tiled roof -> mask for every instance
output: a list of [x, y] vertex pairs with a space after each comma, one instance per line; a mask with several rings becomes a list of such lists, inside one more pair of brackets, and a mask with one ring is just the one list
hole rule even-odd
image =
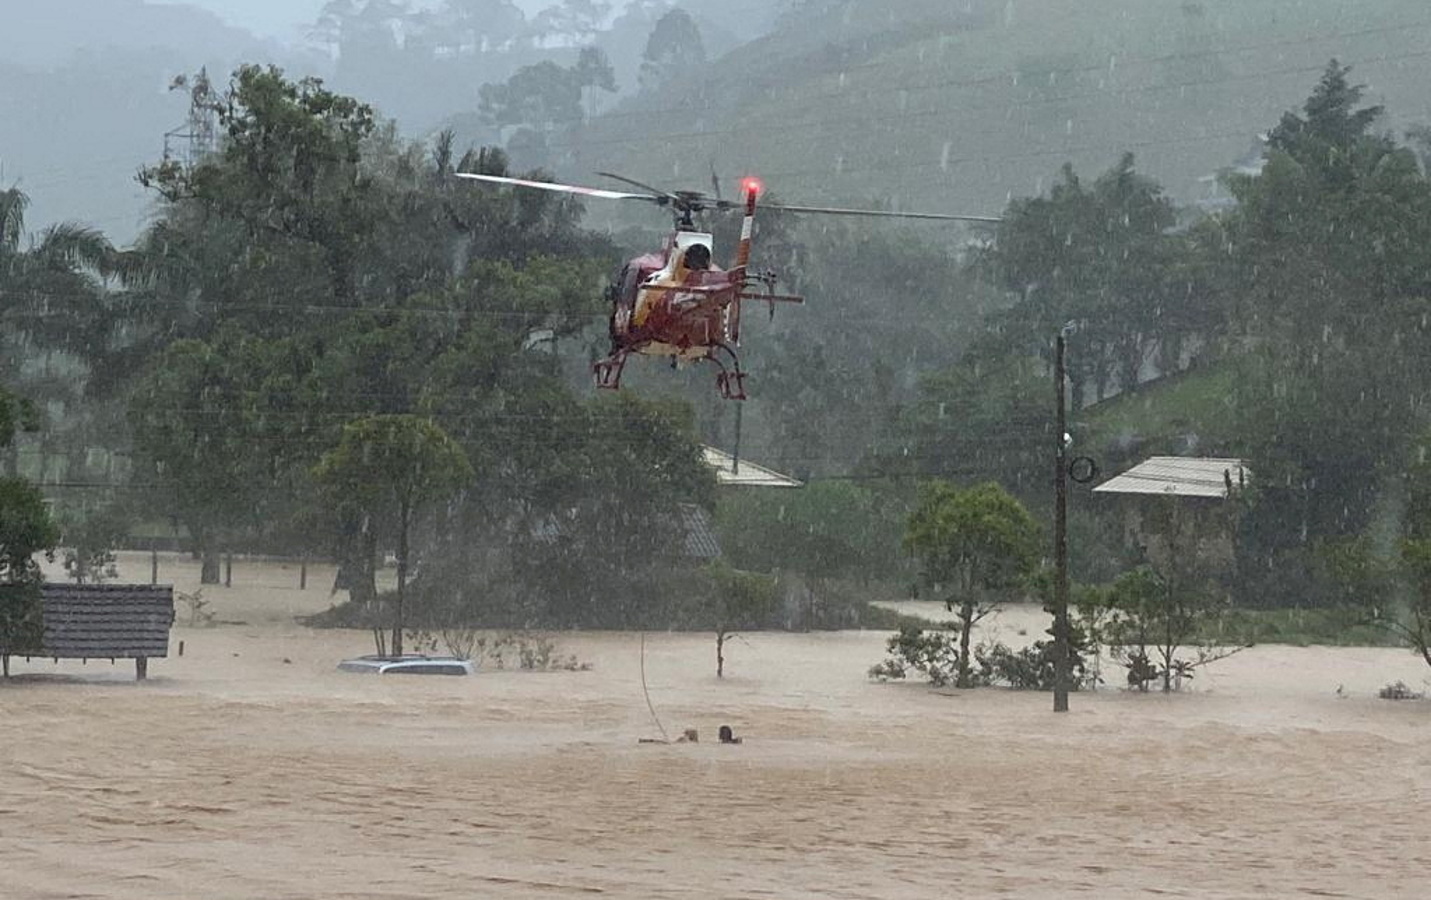
[[716, 559], [722, 555], [720, 545], [709, 516], [702, 508], [693, 504], [680, 504], [679, 510], [684, 531], [684, 550], [687, 557], [697, 559]]
[[169, 631], [174, 619], [173, 588], [166, 585], [77, 584], [47, 583], [42, 586], [44, 645], [39, 655], [57, 658], [118, 658], [163, 657], [167, 655]]

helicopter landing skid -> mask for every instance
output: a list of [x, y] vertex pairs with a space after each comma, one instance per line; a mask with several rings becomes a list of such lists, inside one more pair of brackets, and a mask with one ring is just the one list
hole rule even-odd
[[592, 366], [593, 375], [596, 387], [600, 389], [615, 390], [619, 389], [621, 376], [629, 352], [623, 350], [615, 353], [610, 357], [595, 361]]
[[[717, 378], [718, 391], [723, 399], [743, 401], [747, 399], [744, 383], [746, 373], [740, 369], [738, 357], [729, 346], [721, 344], [712, 347], [706, 357], [720, 369]], [[729, 368], [717, 354], [717, 350], [723, 350], [730, 358]]]

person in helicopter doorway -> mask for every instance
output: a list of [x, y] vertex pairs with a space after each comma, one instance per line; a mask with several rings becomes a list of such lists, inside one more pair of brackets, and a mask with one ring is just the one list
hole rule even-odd
[[686, 268], [692, 271], [702, 271], [709, 270], [711, 263], [711, 249], [703, 244], [694, 244], [686, 250], [683, 261]]

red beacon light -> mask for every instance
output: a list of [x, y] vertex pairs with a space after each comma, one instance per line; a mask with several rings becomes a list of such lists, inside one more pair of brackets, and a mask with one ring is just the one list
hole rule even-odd
[[741, 181], [741, 186], [743, 194], [748, 195], [752, 194], [758, 198], [763, 192], [763, 182], [758, 177], [752, 176], [746, 176]]

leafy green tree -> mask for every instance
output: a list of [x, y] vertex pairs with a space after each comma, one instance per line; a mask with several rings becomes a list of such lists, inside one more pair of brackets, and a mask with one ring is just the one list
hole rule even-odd
[[[1078, 334], [1071, 344], [1068, 365], [1075, 409], [1083, 405], [1091, 387], [1095, 399], [1102, 400], [1115, 383], [1123, 391], [1137, 391], [1147, 364], [1166, 345], [1180, 346], [1199, 325], [1205, 336], [1217, 323], [1198, 317], [1208, 291], [1200, 283], [1199, 269], [1191, 264], [1193, 245], [1188, 235], [1171, 230], [1177, 221], [1176, 209], [1157, 183], [1135, 171], [1133, 155], [1129, 154], [1087, 188], [1068, 165], [1048, 196], [1014, 201], [999, 227], [998, 239], [988, 259], [999, 281], [1022, 299], [1016, 309], [1022, 339], [1043, 347], [1069, 320], [1081, 323]], [[1176, 366], [1177, 353], [1164, 353], [1164, 360]]]
[[1231, 398], [1245, 455], [1256, 458], [1268, 489], [1254, 513], [1258, 533], [1338, 539], [1361, 533], [1394, 483], [1421, 420], [1421, 403], [1429, 391], [1427, 293], [1431, 270], [1421, 249], [1431, 237], [1431, 190], [1412, 152], [1372, 129], [1380, 111], [1377, 107], [1358, 108], [1364, 90], [1348, 83], [1348, 70], [1333, 61], [1300, 114], [1288, 113], [1269, 137], [1268, 160], [1261, 176], [1232, 176], [1228, 184], [1240, 204], [1224, 225], [1231, 281], [1239, 286], [1235, 310], [1252, 351], [1244, 356]]
[[376, 530], [384, 527], [396, 540], [397, 582], [391, 644], [393, 655], [401, 655], [406, 585], [411, 560], [410, 547], [411, 530], [418, 515], [431, 505], [450, 498], [474, 477], [472, 467], [461, 447], [434, 422], [411, 415], [381, 415], [358, 420], [345, 427], [339, 444], [323, 456], [314, 471], [314, 478], [327, 489], [337, 503], [353, 507]]
[[[1145, 690], [1149, 681], [1159, 678], [1166, 693], [1196, 669], [1243, 649], [1236, 644], [1229, 648], [1206, 637], [1214, 632], [1213, 625], [1230, 609], [1230, 597], [1221, 582], [1231, 565], [1229, 534], [1237, 506], [1226, 501], [1203, 504], [1178, 497], [1140, 497], [1141, 521], [1139, 540], [1145, 564], [1120, 575], [1104, 598], [1109, 606], [1097, 630], [1103, 641], [1123, 655], [1130, 672], [1129, 682]], [[1180, 658], [1179, 651], [1190, 647], [1197, 651], [1193, 659]]]
[[340, 306], [357, 305], [358, 276], [365, 254], [373, 248], [377, 222], [390, 213], [382, 185], [364, 173], [361, 147], [376, 125], [369, 106], [325, 89], [317, 78], [288, 81], [279, 68], [248, 65], [238, 69], [218, 116], [226, 138], [220, 153], [188, 169], [171, 160], [141, 171], [140, 183], [155, 188], [169, 203], [191, 203], [205, 211], [242, 224], [250, 235], [296, 242], [312, 251], [327, 278], [331, 298]]
[[479, 90], [479, 111], [490, 124], [500, 127], [527, 125], [546, 133], [556, 127], [579, 122], [582, 117], [582, 78], [576, 71], [547, 60], [538, 63], [520, 68], [504, 83], [483, 85]]
[[130, 420], [137, 450], [152, 467], [153, 475], [168, 491], [153, 500], [173, 504], [167, 512], [186, 525], [202, 562], [201, 583], [218, 584], [221, 550], [243, 532], [251, 531], [259, 522], [256, 501], [269, 476], [257, 426], [259, 419], [251, 397], [254, 380], [253, 352], [257, 349], [242, 333], [230, 330], [220, 335], [214, 344], [187, 339], [173, 343], [159, 356], [135, 386], [130, 403]]
[[645, 400], [627, 391], [577, 404], [555, 397], [551, 423], [537, 430], [525, 425], [517, 438], [528, 457], [515, 466], [514, 487], [528, 480], [529, 487], [514, 511], [520, 511], [513, 547], [520, 556], [519, 574], [528, 588], [543, 597], [543, 617], [559, 627], [594, 625], [624, 627], [645, 621], [674, 620], [681, 612], [676, 598], [662, 596], [663, 575], [689, 565], [685, 506], [709, 510], [715, 505], [714, 479], [704, 463], [689, 407], [677, 402]]
[[41, 649], [43, 630], [40, 590], [43, 577], [33, 556], [39, 552], [52, 552], [59, 538], [59, 530], [52, 521], [38, 488], [17, 479], [0, 478], [0, 659], [4, 677], [9, 677], [9, 657], [17, 653]]
[[26, 398], [17, 396], [0, 384], [0, 448], [8, 447], [12, 443], [17, 431], [34, 430], [38, 427], [38, 413], [33, 403]]
[[715, 625], [717, 669], [717, 678], [723, 678], [725, 661], [724, 649], [727, 641], [741, 631], [765, 627], [770, 621], [778, 607], [779, 598], [777, 582], [772, 577], [736, 570], [721, 560], [708, 567], [707, 573], [712, 581], [712, 608]]
[[98, 584], [117, 575], [115, 550], [129, 533], [131, 519], [125, 510], [109, 504], [64, 524], [61, 540], [66, 546], [63, 556], [64, 569], [77, 584], [93, 583]]
[[678, 73], [703, 64], [706, 59], [705, 46], [698, 27], [688, 12], [676, 6], [656, 21], [642, 55], [640, 78], [642, 87], [649, 90], [659, 88]]
[[852, 481], [817, 481], [799, 489], [736, 491], [724, 497], [717, 511], [723, 549], [739, 568], [768, 573], [795, 571], [813, 578], [876, 577], [893, 574], [898, 551], [904, 511], [886, 497], [868, 487]]
[[988, 483], [965, 489], [941, 481], [926, 485], [919, 505], [910, 518], [905, 536], [905, 546], [921, 563], [921, 577], [958, 617], [960, 636], [957, 687], [971, 687], [969, 639], [972, 627], [995, 610], [1035, 572], [1041, 558], [1038, 526], [1024, 507], [997, 484]]
[[1412, 590], [1406, 615], [1402, 617], [1397, 616], [1379, 620], [1382, 624], [1410, 646], [1431, 666], [1431, 540], [1426, 537], [1404, 539], [1401, 546], [1401, 562]]
[[1411, 648], [1431, 666], [1431, 463], [1425, 455], [1429, 437], [1423, 433], [1419, 441], [1417, 462], [1407, 468], [1408, 510], [1395, 557], [1387, 561], [1368, 553], [1373, 558], [1357, 569], [1368, 568], [1379, 574], [1391, 566], [1403, 580], [1405, 590], [1399, 591], [1382, 581], [1377, 586], [1383, 590], [1363, 593], [1349, 600], [1348, 607], [1368, 613], [1371, 621]]

